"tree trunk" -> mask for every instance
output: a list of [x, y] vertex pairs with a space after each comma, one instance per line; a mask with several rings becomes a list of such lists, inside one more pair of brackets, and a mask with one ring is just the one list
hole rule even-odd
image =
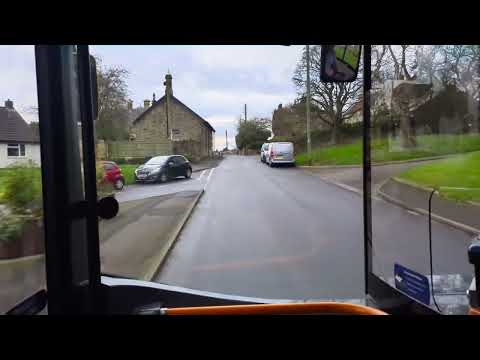
[[338, 132], [337, 126], [337, 122], [335, 121], [333, 124], [331, 138], [331, 142], [333, 145], [337, 144], [338, 136], [337, 132]]
[[398, 114], [399, 118], [399, 127], [401, 140], [401, 144], [403, 148], [411, 148], [416, 147], [415, 130], [412, 123], [410, 119], [409, 103], [408, 100], [403, 100], [403, 102], [401, 98], [394, 98], [392, 104], [394, 107], [394, 111]]

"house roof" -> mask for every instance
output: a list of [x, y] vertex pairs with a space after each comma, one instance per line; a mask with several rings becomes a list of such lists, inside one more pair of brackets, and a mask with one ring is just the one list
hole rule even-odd
[[[200, 121], [202, 122], [202, 124], [206, 126], [214, 132], [215, 132], [215, 130], [209, 123], [209, 122], [204, 119], [183, 103], [175, 97], [176, 96], [171, 95], [171, 99], [183, 107], [193, 115]], [[159, 105], [166, 100], [166, 96], [164, 95], [163, 97], [158, 100], [151, 106], [137, 117], [133, 122], [132, 124], [134, 124], [140, 120], [147, 114], [152, 111], [153, 108]]]
[[15, 142], [36, 143], [40, 143], [39, 135], [37, 131], [27, 123], [15, 109], [9, 109], [5, 107], [0, 106], [0, 142]]

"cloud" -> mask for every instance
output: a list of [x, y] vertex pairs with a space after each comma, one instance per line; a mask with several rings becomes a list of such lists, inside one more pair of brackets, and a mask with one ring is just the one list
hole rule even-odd
[[[100, 56], [104, 66], [122, 66], [130, 72], [127, 82], [130, 94], [136, 106], [142, 105], [144, 99], [151, 99], [153, 92], [159, 99], [164, 93], [163, 83], [165, 74], [170, 71], [173, 76], [173, 88], [175, 96], [196, 112], [205, 118], [212, 118], [212, 122], [219, 127], [229, 127], [233, 130], [237, 118], [243, 114], [244, 103], [248, 105], [248, 116], [271, 116], [272, 111], [281, 103], [291, 102], [296, 96], [291, 78], [302, 49], [300, 46], [129, 46], [94, 45], [90, 47], [90, 52]], [[0, 102], [9, 98], [13, 100], [17, 108], [26, 119], [36, 119], [35, 115], [23, 110], [37, 106], [37, 101], [34, 50], [34, 46], [0, 46]]]
[[[225, 147], [225, 134], [221, 135], [220, 134], [216, 134], [214, 140], [214, 144], [215, 150], [223, 150]], [[228, 148], [230, 149], [234, 149], [236, 148], [235, 137], [233, 136], [229, 136], [227, 137], [228, 143]]]
[[164, 94], [163, 82], [165, 74], [169, 69], [173, 77], [173, 90], [175, 96], [204, 117], [227, 112], [235, 116], [243, 112], [243, 104], [247, 103], [253, 116], [268, 116], [279, 103], [292, 101], [296, 94], [291, 78], [302, 48], [298, 46], [287, 47], [283, 46], [92, 46], [92, 51], [102, 57], [104, 65], [122, 65], [130, 71], [128, 83], [134, 104], [140, 104], [155, 92], [158, 98]]
[[30, 122], [39, 119], [36, 114], [29, 111], [30, 107], [37, 107], [38, 102], [37, 97], [36, 78], [34, 48], [33, 46], [23, 46], [1, 45], [0, 48], [0, 106], [3, 106], [5, 100], [10, 99], [14, 102], [14, 106], [24, 119]]
[[228, 115], [212, 115], [214, 116], [209, 116], [205, 118], [213, 127], [217, 127], [220, 126], [225, 127], [236, 126], [237, 123], [239, 118], [234, 116]]

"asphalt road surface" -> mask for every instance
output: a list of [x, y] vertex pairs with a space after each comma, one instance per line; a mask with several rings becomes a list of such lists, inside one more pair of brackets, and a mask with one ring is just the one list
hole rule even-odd
[[192, 177], [188, 179], [181, 177], [176, 178], [164, 183], [143, 183], [128, 185], [121, 191], [116, 194], [115, 196], [119, 203], [133, 200], [137, 200], [152, 197], [177, 193], [183, 191], [198, 191], [205, 187], [211, 176], [210, 174], [213, 169], [207, 169], [201, 171], [192, 173]]
[[[362, 197], [357, 194], [328, 183], [298, 168], [271, 168], [261, 163], [257, 157], [229, 156], [209, 175], [204, 194], [155, 280], [161, 283], [236, 295], [281, 299], [335, 299], [361, 298], [364, 293], [364, 271]], [[428, 239], [428, 224], [425, 218], [381, 200], [374, 200], [373, 207], [374, 268], [377, 274], [387, 277], [393, 276], [393, 263], [397, 262], [425, 274], [429, 274]], [[469, 235], [439, 223], [433, 223], [433, 254], [435, 274], [457, 273], [469, 274], [473, 271], [468, 263], [466, 250], [470, 241]]]

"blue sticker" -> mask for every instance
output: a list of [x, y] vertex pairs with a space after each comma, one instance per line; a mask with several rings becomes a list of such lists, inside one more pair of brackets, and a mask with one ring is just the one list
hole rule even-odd
[[395, 284], [396, 288], [400, 290], [415, 299], [427, 305], [431, 304], [430, 303], [430, 287], [428, 279], [426, 276], [418, 273], [395, 263], [394, 268]]

